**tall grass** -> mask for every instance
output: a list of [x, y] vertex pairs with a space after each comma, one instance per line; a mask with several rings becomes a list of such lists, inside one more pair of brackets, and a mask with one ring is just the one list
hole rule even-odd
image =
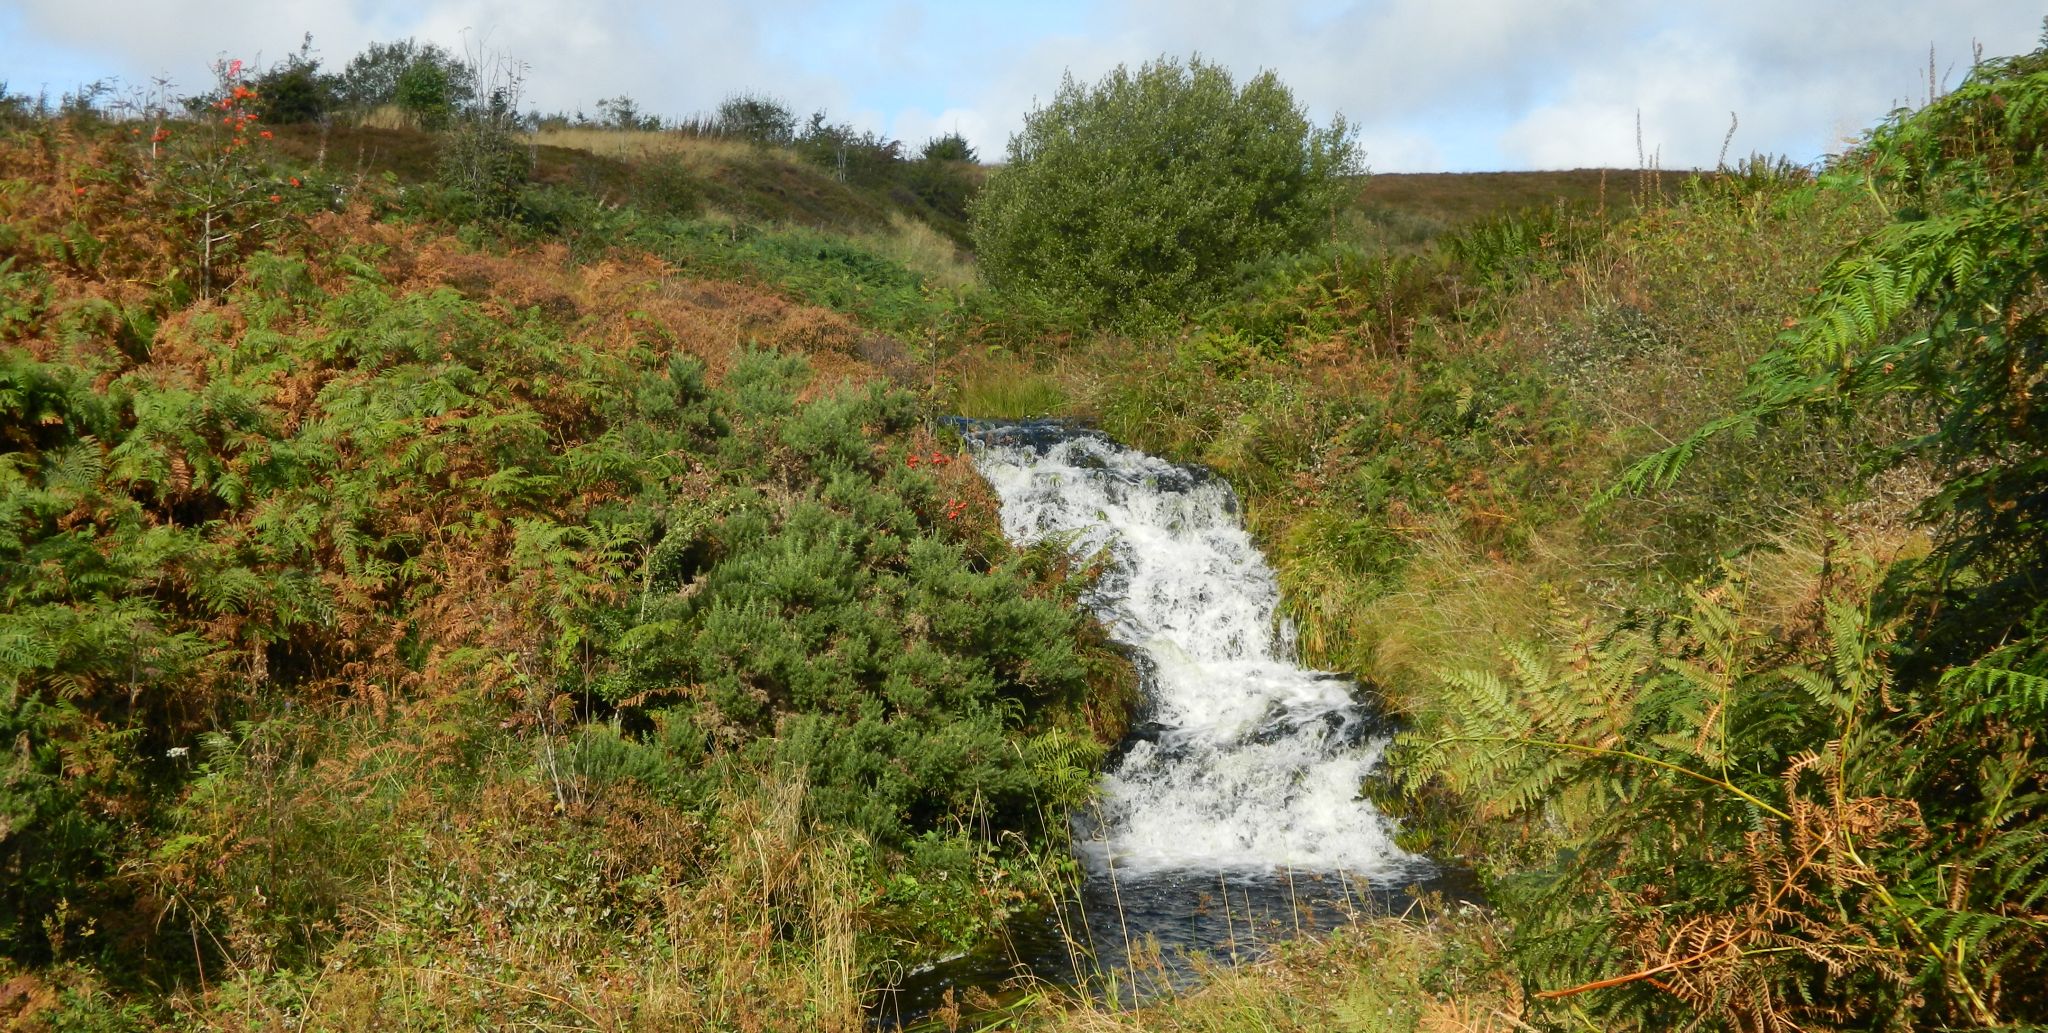
[[1004, 371], [993, 375], [969, 377], [956, 382], [950, 407], [955, 414], [977, 419], [1022, 420], [1058, 415], [1070, 409], [1070, 396], [1053, 377], [1040, 373]]
[[1269, 959], [1236, 967], [1213, 960], [1196, 966], [1201, 979], [1192, 987], [1167, 991], [1135, 1006], [1108, 994], [1094, 995], [1043, 985], [1033, 997], [1006, 1011], [995, 1025], [937, 1027], [1099, 1033], [1320, 1033], [1330, 1030], [1492, 1033], [1525, 1028], [1518, 986], [1488, 962], [1504, 931], [1484, 912], [1458, 907], [1442, 910], [1426, 902], [1408, 916], [1365, 919], [1325, 936], [1312, 935], [1277, 944]]
[[973, 262], [956, 243], [925, 222], [900, 212], [890, 212], [887, 231], [869, 230], [852, 234], [852, 239], [868, 249], [920, 275], [929, 286], [944, 291], [959, 292], [978, 287], [979, 279]]
[[362, 113], [355, 121], [359, 127], [390, 130], [402, 130], [416, 128], [415, 120], [395, 104], [386, 104]]
[[543, 129], [532, 134], [531, 139], [537, 145], [577, 150], [620, 159], [676, 158], [695, 171], [707, 171], [769, 156], [777, 157], [794, 164], [797, 158], [787, 150], [736, 138], [661, 130], [627, 130], [571, 127]]

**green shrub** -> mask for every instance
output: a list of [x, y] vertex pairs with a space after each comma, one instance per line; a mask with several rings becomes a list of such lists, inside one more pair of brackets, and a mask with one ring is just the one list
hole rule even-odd
[[797, 123], [796, 115], [781, 101], [763, 94], [741, 93], [726, 98], [718, 107], [714, 124], [720, 133], [770, 145], [787, 145], [795, 139]]
[[296, 53], [288, 55], [283, 62], [274, 65], [255, 79], [253, 84], [264, 121], [270, 124], [303, 124], [322, 120], [334, 104], [339, 77], [321, 73], [318, 59], [313, 56], [311, 36], [309, 32]]
[[959, 132], [953, 132], [929, 139], [920, 149], [920, 157], [926, 161], [944, 161], [973, 162], [979, 159], [975, 149]]
[[848, 123], [830, 123], [823, 111], [814, 113], [801, 133], [797, 134], [792, 143], [793, 148], [800, 157], [833, 173], [839, 181], [872, 186], [890, 181], [904, 162], [901, 142], [889, 139], [871, 130], [859, 130]]
[[13, 126], [27, 123], [33, 118], [38, 117], [39, 100], [26, 94], [12, 93], [6, 80], [0, 80], [0, 126]]
[[1392, 254], [1339, 243], [1329, 244], [1248, 264], [1239, 272], [1240, 286], [1203, 316], [1204, 324], [1228, 327], [1270, 356], [1282, 353], [1289, 342], [1346, 339], [1377, 353], [1393, 350], [1420, 319], [1452, 316], [1454, 309], [1449, 262], [1439, 256]]
[[482, 112], [465, 115], [446, 135], [442, 144], [439, 173], [442, 183], [456, 191], [476, 216], [503, 218], [518, 213], [522, 189], [529, 175], [529, 157], [502, 120]]
[[1171, 316], [1214, 291], [1239, 263], [1299, 248], [1328, 226], [1345, 175], [1354, 170], [1356, 153], [1352, 130], [1340, 117], [1327, 127], [1315, 127], [1273, 73], [1262, 73], [1239, 88], [1225, 69], [1194, 59], [1186, 63], [1162, 58], [1132, 73], [1120, 67], [1090, 88], [1066, 78], [1050, 106], [1034, 111], [1008, 145], [1008, 164], [994, 175], [973, 207], [975, 245], [986, 277], [1000, 291], [1047, 296], [1098, 323]]

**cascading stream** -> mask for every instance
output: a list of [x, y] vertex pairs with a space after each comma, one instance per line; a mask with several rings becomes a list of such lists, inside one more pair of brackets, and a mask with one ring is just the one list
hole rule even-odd
[[1148, 707], [1126, 748], [1104, 777], [1099, 814], [1076, 829], [1077, 848], [1092, 870], [1130, 881], [1195, 873], [1344, 873], [1350, 880], [1383, 886], [1412, 883], [1433, 873], [1429, 862], [1394, 845], [1391, 825], [1359, 792], [1387, 743], [1345, 679], [1296, 665], [1290, 635], [1276, 618], [1277, 580], [1241, 524], [1236, 496], [1222, 479], [1120, 446], [1100, 434], [1047, 424], [966, 424], [977, 467], [1000, 495], [1002, 529], [1018, 544], [1061, 538], [1080, 556], [1108, 549], [1111, 568], [1087, 600], [1143, 669]]
[[1256, 958], [1271, 941], [1333, 926], [1360, 912], [1401, 913], [1419, 888], [1454, 899], [1474, 899], [1468, 879], [1394, 846], [1391, 824], [1360, 796], [1361, 784], [1380, 759], [1387, 738], [1348, 680], [1297, 666], [1285, 624], [1276, 620], [1277, 580], [1240, 523], [1236, 496], [1219, 478], [1120, 446], [1099, 433], [1049, 423], [1001, 424], [957, 421], [980, 470], [1000, 495], [1002, 528], [1014, 543], [1061, 541], [1079, 556], [1109, 551], [1108, 572], [1085, 599], [1139, 665], [1146, 709], [1102, 780], [1099, 808], [1076, 822], [1074, 841], [1086, 873], [1076, 897], [1008, 930], [1000, 951], [976, 951], [908, 973], [876, 998], [879, 1024], [927, 1015], [962, 989], [1001, 990], [1021, 968], [1042, 979], [1069, 982], [1136, 1001], [1196, 979], [1195, 954], [1217, 959]]

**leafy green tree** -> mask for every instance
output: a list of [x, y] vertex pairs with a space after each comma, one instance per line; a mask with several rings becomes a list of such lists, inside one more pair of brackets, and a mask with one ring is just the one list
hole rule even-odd
[[659, 131], [663, 126], [661, 117], [644, 111], [634, 99], [623, 93], [616, 97], [599, 99], [596, 104], [602, 116], [600, 123], [603, 127], [632, 131]]
[[1327, 222], [1346, 175], [1358, 169], [1354, 133], [1340, 115], [1326, 127], [1316, 127], [1273, 73], [1263, 72], [1238, 87], [1227, 70], [1196, 58], [1186, 63], [1162, 57], [1133, 73], [1121, 66], [1091, 87], [1066, 77], [1051, 104], [1031, 113], [1007, 147], [1007, 166], [993, 176], [974, 206], [974, 238], [984, 274], [999, 291], [1040, 295], [1095, 323], [1166, 316], [1212, 293], [1239, 263], [1289, 251], [1308, 243]]
[[26, 120], [34, 108], [34, 99], [26, 95], [11, 92], [7, 80], [0, 80], [0, 124]]
[[397, 81], [394, 100], [398, 107], [421, 128], [438, 129], [446, 126], [455, 109], [455, 98], [452, 80], [448, 71], [438, 64], [423, 61], [412, 64], [401, 73]]
[[337, 92], [340, 102], [361, 111], [393, 103], [431, 128], [444, 125], [456, 106], [476, 96], [475, 74], [458, 56], [435, 44], [407, 40], [372, 44], [350, 61], [341, 74]]

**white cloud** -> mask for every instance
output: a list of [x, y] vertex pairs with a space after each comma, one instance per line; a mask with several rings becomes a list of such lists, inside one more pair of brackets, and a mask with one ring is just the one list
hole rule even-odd
[[1669, 31], [1634, 49], [1621, 61], [1572, 74], [1559, 99], [1536, 107], [1502, 135], [1501, 144], [1517, 165], [1539, 168], [1634, 167], [1639, 161], [1671, 168], [1713, 165], [1730, 123], [1730, 111], [1738, 111], [1748, 97], [1743, 68], [1730, 55], [1702, 45], [1696, 38]]
[[1027, 7], [922, 4], [899, 0], [699, 0], [685, 5], [648, 0], [472, 0], [285, 2], [223, 10], [197, 0], [16, 0], [0, 24], [21, 29], [0, 40], [0, 67], [46, 68], [49, 52], [105, 64], [77, 70], [79, 80], [113, 73], [135, 82], [164, 70], [188, 86], [201, 82], [214, 55], [282, 57], [306, 30], [333, 66], [372, 41], [414, 36], [456, 46], [480, 43], [528, 64], [527, 96], [536, 107], [589, 110], [596, 98], [630, 93], [646, 111], [680, 115], [706, 110], [736, 89], [768, 90], [802, 113], [820, 108], [912, 143], [956, 127], [992, 159], [1036, 100], [1050, 97], [1066, 68], [1088, 81], [1115, 65], [1198, 51], [1244, 75], [1273, 68], [1319, 119], [1341, 110], [1358, 124], [1375, 168], [1633, 165], [1637, 110], [1649, 148], [1661, 147], [1666, 167], [1713, 163], [1732, 108], [1742, 119], [1734, 153], [1760, 149], [1810, 159], [1902, 102], [1923, 96], [1927, 45], [1956, 76], [1966, 67], [1972, 35], [1996, 55], [2032, 48], [2041, 11], [2019, 0], [1872, 0], [1726, 0], [1716, 5], [1649, 5], [1630, 0], [1358, 0], [1050, 0]]
[[1359, 142], [1366, 165], [1374, 172], [1409, 172], [1438, 170], [1444, 167], [1445, 155], [1438, 141], [1424, 133], [1412, 130], [1376, 130], [1360, 134]]
[[951, 108], [933, 115], [919, 108], [910, 108], [896, 112], [885, 131], [890, 137], [904, 141], [907, 150], [913, 154], [927, 141], [940, 136], [957, 132], [976, 146], [981, 158], [986, 161], [999, 160], [1002, 156], [1001, 147], [987, 148], [977, 141], [1000, 140], [1002, 134], [995, 132], [986, 114], [973, 108]]
[[1728, 155], [1733, 160], [1756, 150], [1808, 162], [1833, 149], [1897, 105], [1925, 100], [1927, 48], [1949, 69], [1949, 85], [1968, 69], [1972, 30], [1992, 44], [1991, 54], [2027, 49], [2039, 15], [2016, 4], [1959, 0], [1942, 10], [1834, 3], [1794, 5], [1761, 0], [1732, 0], [1717, 8], [1714, 17], [1675, 24], [1559, 76], [1555, 95], [1532, 106], [1500, 137], [1501, 153], [1516, 167], [1633, 166], [1637, 160], [1635, 126], [1640, 112], [1644, 148], [1667, 168], [1707, 167], [1718, 161], [1732, 111], [1740, 121]]

